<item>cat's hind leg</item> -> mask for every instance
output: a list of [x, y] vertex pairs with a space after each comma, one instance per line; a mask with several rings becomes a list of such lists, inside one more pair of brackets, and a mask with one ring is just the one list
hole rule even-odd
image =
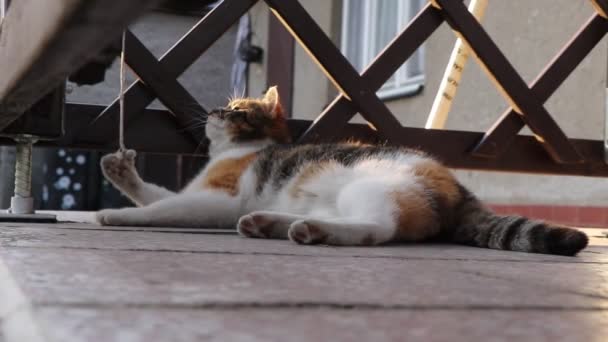
[[138, 206], [144, 206], [176, 194], [164, 188], [153, 184], [144, 182], [139, 175], [135, 166], [135, 161], [136, 153], [133, 149], [122, 152], [118, 152], [106, 155], [101, 160], [101, 166], [102, 172], [107, 180], [122, 193]]
[[395, 225], [384, 225], [374, 222], [351, 218], [338, 218], [336, 219], [305, 219], [296, 221], [292, 223], [288, 231], [288, 236], [290, 240], [300, 244], [321, 244], [345, 246], [363, 246], [376, 245], [388, 242], [394, 239], [397, 229]]
[[397, 231], [397, 227], [394, 215], [396, 208], [393, 202], [389, 200], [388, 194], [393, 190], [394, 186], [383, 179], [376, 177], [355, 177], [355, 179], [347, 183], [338, 193], [336, 204], [337, 214], [329, 218], [318, 218], [312, 217], [296, 221], [291, 224], [288, 234], [290, 240], [300, 244], [322, 244], [346, 246], [369, 245], [375, 245], [388, 242], [395, 238]]
[[288, 239], [288, 231], [292, 223], [296, 221], [306, 219], [306, 216], [269, 211], [255, 211], [241, 217], [238, 222], [237, 227], [238, 233], [245, 237], [258, 238], [283, 239]]

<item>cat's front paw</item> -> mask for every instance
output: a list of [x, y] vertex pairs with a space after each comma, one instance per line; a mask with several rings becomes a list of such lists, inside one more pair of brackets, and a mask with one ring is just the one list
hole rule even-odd
[[119, 151], [102, 157], [100, 164], [103, 173], [106, 178], [113, 183], [124, 185], [135, 185], [137, 178], [137, 172], [135, 166], [135, 162], [136, 152], [133, 150], [128, 150], [123, 152]]
[[257, 214], [253, 213], [242, 216], [239, 220], [237, 226], [237, 230], [239, 234], [246, 237], [255, 238], [270, 238], [272, 234], [273, 226], [275, 221], [266, 216], [262, 214]]
[[105, 209], [107, 210], [102, 210], [97, 212], [95, 216], [96, 222], [103, 226], [112, 226], [121, 225], [120, 215], [119, 214], [119, 210], [115, 209]]
[[313, 222], [305, 220], [300, 220], [292, 223], [288, 232], [289, 239], [294, 242], [301, 244], [323, 244], [327, 242], [329, 235], [323, 228]]

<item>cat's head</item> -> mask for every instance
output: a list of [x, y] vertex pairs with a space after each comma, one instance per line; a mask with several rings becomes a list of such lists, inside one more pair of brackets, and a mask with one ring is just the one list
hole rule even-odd
[[210, 112], [207, 121], [206, 130], [206, 134], [212, 143], [222, 144], [227, 142], [236, 143], [243, 143], [261, 141], [270, 141], [278, 143], [286, 143], [290, 141], [290, 137], [282, 106], [281, 107], [278, 91], [276, 86], [268, 89], [265, 95], [260, 98], [239, 98], [231, 100], [227, 106], [222, 108], [216, 109]]

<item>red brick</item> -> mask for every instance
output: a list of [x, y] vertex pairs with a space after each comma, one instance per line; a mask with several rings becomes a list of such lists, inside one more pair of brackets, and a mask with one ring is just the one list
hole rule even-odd
[[608, 209], [600, 207], [579, 207], [579, 218], [578, 222], [581, 226], [590, 227], [600, 227], [605, 225]]
[[512, 210], [511, 214], [522, 215], [520, 216], [530, 217], [531, 213], [531, 209], [530, 206], [526, 205], [514, 205], [513, 207], [512, 205]]
[[579, 223], [579, 207], [571, 206], [555, 206], [553, 210], [553, 222], [568, 225], [574, 225]]
[[560, 224], [575, 226], [597, 228], [608, 228], [608, 208], [600, 207], [591, 207], [540, 205], [517, 205], [495, 204], [488, 205], [495, 213], [503, 215], [520, 215], [536, 219], [544, 220]]
[[554, 206], [542, 205], [533, 205], [535, 206], [530, 206], [530, 218], [538, 219], [540, 220], [553, 221], [554, 219], [553, 214], [554, 210]]
[[506, 205], [494, 204], [495, 205], [491, 205], [493, 204], [489, 205], [490, 209], [494, 211], [495, 213], [503, 215], [510, 214], [511, 212], [510, 206]]

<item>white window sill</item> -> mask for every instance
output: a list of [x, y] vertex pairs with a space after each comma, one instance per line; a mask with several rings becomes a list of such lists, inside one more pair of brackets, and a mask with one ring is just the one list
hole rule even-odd
[[387, 101], [403, 97], [407, 97], [414, 96], [420, 93], [424, 86], [425, 79], [424, 75], [420, 75], [412, 78], [406, 83], [400, 86], [396, 87], [391, 87], [387, 89], [380, 89], [377, 93], [378, 97], [383, 101]]

